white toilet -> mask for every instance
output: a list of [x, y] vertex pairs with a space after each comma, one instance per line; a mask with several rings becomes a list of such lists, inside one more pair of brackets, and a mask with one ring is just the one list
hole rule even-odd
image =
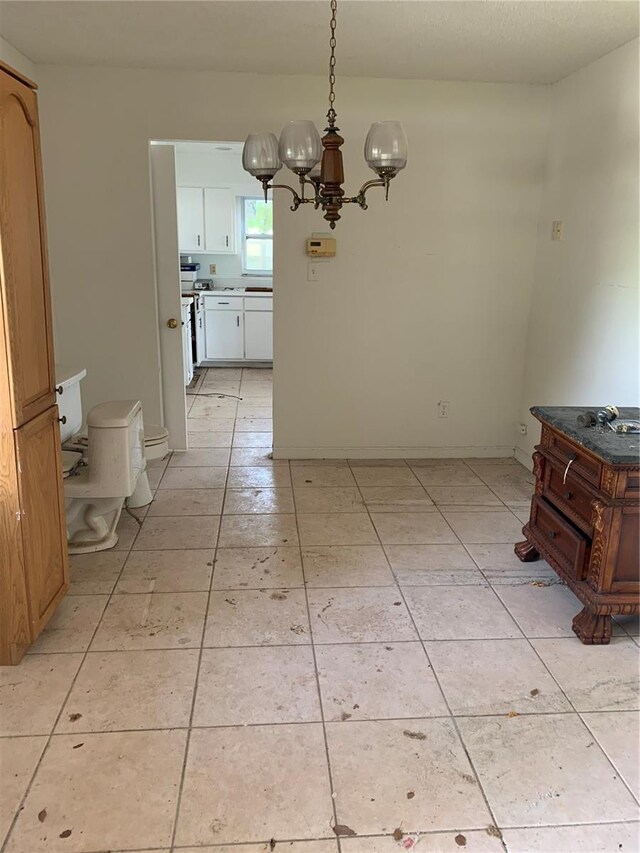
[[134, 494], [142, 476], [146, 483], [142, 408], [139, 401], [112, 401], [99, 404], [88, 412], [86, 439], [77, 443], [73, 441], [82, 423], [82, 414], [79, 384], [87, 372], [58, 368], [56, 372], [63, 450], [64, 488], [69, 553], [86, 553], [114, 547], [118, 539], [116, 529], [125, 500]]

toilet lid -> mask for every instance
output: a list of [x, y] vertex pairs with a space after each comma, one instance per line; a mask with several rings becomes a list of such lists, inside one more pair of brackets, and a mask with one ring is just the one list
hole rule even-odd
[[72, 451], [62, 450], [62, 461], [63, 477], [67, 477], [72, 471], [82, 458], [82, 453]]
[[168, 440], [168, 430], [160, 425], [150, 424], [144, 423], [144, 438], [145, 446], [153, 446]]

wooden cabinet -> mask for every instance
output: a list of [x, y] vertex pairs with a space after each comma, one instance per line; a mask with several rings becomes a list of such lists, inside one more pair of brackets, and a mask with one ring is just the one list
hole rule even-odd
[[178, 240], [180, 252], [204, 252], [204, 219], [203, 192], [201, 188], [183, 187], [177, 187], [177, 196]]
[[236, 254], [235, 228], [236, 213], [235, 208], [235, 197], [231, 188], [177, 187], [178, 240], [180, 252], [220, 254]]
[[260, 311], [251, 311], [245, 310], [245, 358], [249, 360], [272, 360], [273, 354], [272, 312]]
[[[557, 408], [538, 407], [531, 411], [542, 423], [541, 441], [533, 456], [536, 481], [529, 522], [522, 528], [526, 540], [515, 545], [516, 555], [523, 561], [536, 560], [541, 554], [585, 605], [573, 620], [573, 630], [584, 644], [608, 644], [611, 638], [611, 615], [637, 614], [640, 609], [640, 502], [639, 446], [636, 436], [614, 435], [576, 427], [576, 415], [585, 410], [571, 407]], [[621, 410], [621, 417], [638, 418], [638, 410]]]
[[66, 533], [57, 408], [55, 404], [54, 363], [36, 96], [34, 84], [0, 62], [0, 352], [0, 560], [0, 665], [18, 663], [30, 644], [35, 640], [68, 588]]
[[205, 248], [206, 252], [218, 254], [234, 254], [236, 250], [235, 245], [235, 196], [230, 188], [204, 188]]
[[207, 360], [236, 360], [244, 358], [244, 333], [243, 312], [221, 309], [205, 310], [205, 324], [206, 356]]

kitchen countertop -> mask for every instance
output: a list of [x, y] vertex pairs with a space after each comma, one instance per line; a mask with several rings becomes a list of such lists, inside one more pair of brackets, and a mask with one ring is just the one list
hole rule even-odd
[[[559, 430], [570, 438], [608, 463], [623, 465], [633, 464], [637, 465], [640, 459], [640, 435], [634, 434], [615, 433], [606, 426], [604, 432], [598, 432], [596, 427], [580, 427], [576, 421], [577, 415], [590, 410], [597, 412], [605, 407], [601, 405], [584, 407], [531, 407], [530, 412], [540, 421]], [[631, 419], [640, 420], [640, 407], [619, 407], [619, 419], [624, 420]]]
[[183, 297], [186, 296], [207, 295], [218, 296], [224, 295], [230, 297], [245, 297], [249, 298], [254, 297], [263, 297], [270, 298], [274, 295], [272, 291], [266, 291], [256, 292], [254, 291], [248, 292], [242, 289], [225, 290], [218, 288], [220, 289], [206, 290], [184, 290], [181, 292]]

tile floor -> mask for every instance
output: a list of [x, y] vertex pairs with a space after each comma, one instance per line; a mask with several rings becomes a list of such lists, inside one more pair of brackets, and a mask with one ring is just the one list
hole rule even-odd
[[156, 499], [138, 524], [125, 514], [116, 550], [72, 559], [72, 589], [49, 626], [19, 667], [0, 671], [0, 752], [3, 773], [0, 833], [6, 853], [138, 851], [198, 853], [392, 853], [417, 832], [419, 853], [459, 850], [518, 853], [579, 853], [638, 850], [638, 621], [620, 620], [609, 647], [583, 647], [571, 633], [571, 619], [581, 606], [544, 563], [520, 564], [511, 550], [527, 515], [532, 476], [513, 460], [445, 460], [275, 461], [271, 459], [271, 371], [222, 369], [200, 372], [189, 397], [190, 449], [149, 468]]

